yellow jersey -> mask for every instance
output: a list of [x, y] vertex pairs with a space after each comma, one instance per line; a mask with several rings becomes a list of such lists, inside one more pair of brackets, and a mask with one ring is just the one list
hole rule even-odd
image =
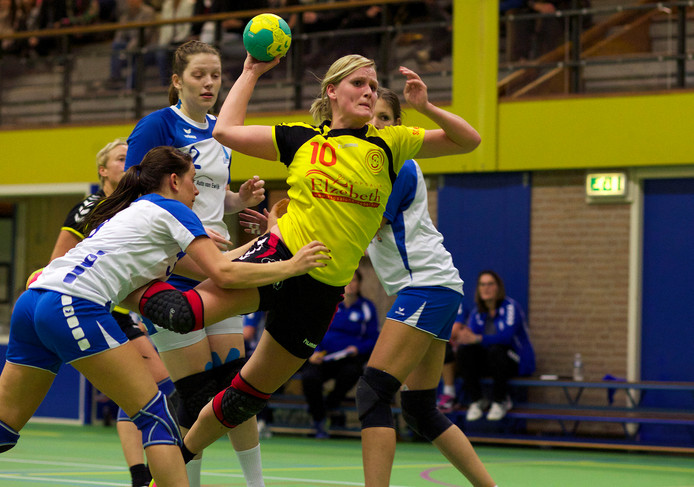
[[405, 161], [414, 157], [420, 149], [424, 135], [424, 129], [404, 126], [392, 126], [379, 130], [369, 124], [359, 129], [330, 129], [328, 121], [317, 127], [302, 123], [279, 124], [273, 128], [273, 137], [279, 160], [288, 167], [289, 205], [286, 213], [278, 223], [285, 244], [293, 254], [312, 240], [322, 241], [330, 250], [332, 259], [327, 266], [312, 270], [309, 274], [318, 281], [333, 286], [343, 286], [349, 283], [366, 248], [378, 229], [396, 176]]

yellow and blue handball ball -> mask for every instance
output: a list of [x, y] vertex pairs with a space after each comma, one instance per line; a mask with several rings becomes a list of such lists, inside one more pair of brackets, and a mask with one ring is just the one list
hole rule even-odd
[[287, 23], [280, 17], [274, 14], [268, 13], [264, 13], [256, 16], [251, 19], [246, 26], [243, 35], [243, 43], [245, 48], [252, 56], [260, 61], [268, 62], [278, 56], [284, 56], [290, 47], [291, 41], [291, 31]]

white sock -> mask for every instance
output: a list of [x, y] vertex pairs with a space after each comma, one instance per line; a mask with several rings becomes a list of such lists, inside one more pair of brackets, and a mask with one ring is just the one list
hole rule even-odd
[[453, 385], [444, 385], [443, 389], [443, 393], [446, 395], [454, 397], [455, 395], [455, 386]]
[[186, 464], [186, 469], [188, 477], [190, 487], [201, 487], [201, 470], [202, 458], [198, 459], [194, 459], [190, 461]]
[[264, 480], [262, 474], [262, 466], [260, 448], [259, 443], [256, 447], [243, 451], [235, 451], [243, 472], [246, 481], [247, 487], [265, 487]]

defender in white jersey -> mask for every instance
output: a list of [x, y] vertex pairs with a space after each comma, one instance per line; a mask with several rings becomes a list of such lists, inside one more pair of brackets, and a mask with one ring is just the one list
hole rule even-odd
[[[194, 276], [210, 275], [216, 284], [229, 288], [267, 284], [298, 275], [323, 264], [324, 256], [315, 255], [328, 250], [320, 244], [288, 261], [263, 265], [232, 262], [217, 250], [191, 208], [198, 192], [193, 181], [195, 170], [189, 156], [167, 146], [151, 150], [141, 163], [127, 171], [115, 192], [89, 215], [90, 227], [96, 228], [91, 235], [66, 254], [50, 263], [17, 302], [13, 312], [5, 367], [0, 375], [0, 452], [10, 449], [17, 443], [21, 429], [31, 417], [47, 393], [56, 374], [63, 363], [70, 363], [96, 387], [118, 403], [140, 430], [153, 476], [159, 486], [189, 486], [179, 447], [181, 441], [178, 426], [170, 413], [164, 397], [146, 368], [144, 360], [110, 313], [111, 307], [153, 279], [165, 278], [187, 253], [195, 264], [187, 264]], [[151, 299], [165, 292], [183, 294], [164, 283], [158, 282], [146, 289]], [[244, 311], [250, 289], [227, 294]], [[173, 305], [170, 314], [187, 310]]]
[[[426, 186], [421, 170], [415, 161], [407, 160], [398, 174], [386, 206], [382, 225], [366, 251], [387, 294], [397, 294], [397, 298], [387, 316], [363, 377], [375, 370], [387, 376], [390, 384], [389, 390], [380, 392], [391, 397], [401, 385], [401, 405], [404, 418], [412, 429], [435, 445], [473, 485], [489, 487], [495, 485], [463, 432], [438, 410], [436, 403], [436, 389], [440, 381], [446, 345], [462, 299], [462, 282], [450, 256], [443, 244], [443, 237], [435, 228], [429, 215]], [[356, 391], [362, 429], [363, 460], [367, 486], [388, 485], [380, 481], [389, 476], [395, 451], [395, 432], [361, 413], [369, 407], [366, 382], [360, 382]], [[380, 89], [372, 123], [378, 128], [400, 124], [400, 105], [397, 95], [390, 90]], [[393, 417], [390, 410], [383, 410], [382, 414]]]
[[[212, 134], [217, 118], [207, 112], [215, 105], [221, 85], [221, 62], [218, 52], [213, 47], [199, 41], [190, 41], [180, 46], [174, 54], [173, 75], [169, 95], [171, 106], [155, 111], [139, 121], [128, 139], [129, 146], [125, 165], [125, 169], [137, 164], [152, 147], [164, 145], [174, 147], [191, 155], [196, 169], [195, 183], [199, 193], [193, 208], [211, 237], [223, 251], [230, 248], [229, 233], [223, 218], [225, 213], [236, 213], [247, 207], [256, 205], [264, 199], [263, 183], [257, 177], [243, 184], [237, 194], [229, 190], [231, 150], [213, 138]], [[242, 366], [245, 355], [242, 317], [229, 317], [219, 323], [183, 335], [158, 327], [150, 327], [151, 336], [174, 382], [181, 402], [177, 415], [184, 432], [191, 426], [209, 397], [228, 385], [236, 371]], [[249, 487], [263, 487], [257, 426], [254, 418], [230, 435]], [[181, 291], [191, 290], [198, 282], [173, 273], [168, 282]], [[187, 465], [191, 486], [199, 487], [201, 462], [200, 457]]]

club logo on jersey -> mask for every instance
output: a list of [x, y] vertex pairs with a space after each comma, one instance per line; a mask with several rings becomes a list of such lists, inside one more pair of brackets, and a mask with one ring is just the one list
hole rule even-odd
[[379, 174], [383, 168], [385, 159], [385, 157], [382, 150], [376, 149], [371, 149], [366, 155], [365, 161], [371, 172], [375, 174]]
[[305, 175], [310, 182], [312, 194], [314, 198], [327, 199], [338, 202], [351, 203], [357, 204], [366, 207], [374, 208], [379, 206], [381, 202], [381, 196], [378, 188], [358, 186], [356, 187], [352, 182], [348, 181], [340, 175], [336, 178], [318, 169], [311, 169]]

